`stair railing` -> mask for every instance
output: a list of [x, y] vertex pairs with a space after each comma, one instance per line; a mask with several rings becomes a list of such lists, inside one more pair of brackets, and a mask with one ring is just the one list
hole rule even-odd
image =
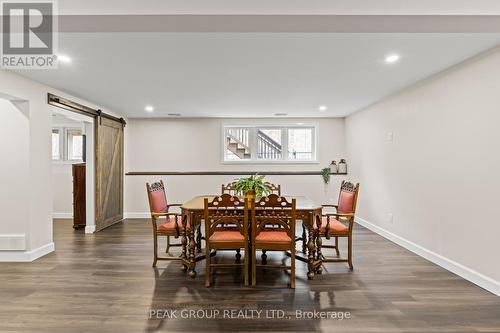
[[258, 129], [257, 136], [258, 154], [258, 158], [263, 159], [282, 159], [282, 146], [273, 139]]

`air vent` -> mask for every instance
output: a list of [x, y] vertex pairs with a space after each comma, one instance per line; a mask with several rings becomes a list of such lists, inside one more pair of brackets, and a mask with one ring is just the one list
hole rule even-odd
[[279, 117], [280, 116], [286, 116], [289, 114], [285, 113], [275, 113], [274, 115]]
[[168, 116], [177, 117], [181, 116], [181, 114], [179, 113], [168, 113]]

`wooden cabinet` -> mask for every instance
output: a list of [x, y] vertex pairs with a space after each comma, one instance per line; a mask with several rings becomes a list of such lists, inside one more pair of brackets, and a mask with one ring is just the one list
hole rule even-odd
[[77, 229], [85, 227], [86, 223], [86, 167], [85, 162], [81, 164], [73, 164], [72, 172], [73, 178], [73, 227]]

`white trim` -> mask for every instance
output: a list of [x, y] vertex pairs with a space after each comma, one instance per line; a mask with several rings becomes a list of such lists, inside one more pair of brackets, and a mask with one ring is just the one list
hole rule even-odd
[[47, 244], [30, 251], [0, 251], [0, 262], [29, 262], [33, 261], [54, 251], [55, 247], [53, 242]]
[[73, 213], [71, 212], [53, 212], [52, 214], [52, 218], [55, 219], [72, 219], [73, 217]]
[[422, 257], [463, 278], [489, 291], [498, 296], [500, 296], [500, 282], [495, 280], [454, 261], [401, 237], [359, 217], [355, 217], [355, 221], [359, 224], [387, 239]]
[[85, 234], [91, 234], [95, 232], [96, 230], [96, 226], [94, 225], [90, 225], [92, 226], [86, 226], [85, 229]]
[[85, 233], [93, 233], [95, 230], [95, 179], [94, 175], [95, 167], [95, 157], [94, 122], [92, 118], [92, 122], [84, 122], [85, 127], [86, 137], [86, 194], [86, 226], [88, 227], [88, 231]]
[[150, 218], [151, 217], [151, 213], [149, 212], [125, 212], [124, 215], [124, 219], [146, 218]]

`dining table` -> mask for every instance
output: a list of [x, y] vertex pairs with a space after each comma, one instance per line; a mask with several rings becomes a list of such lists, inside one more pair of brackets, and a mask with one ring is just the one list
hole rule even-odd
[[[322, 206], [315, 203], [305, 196], [283, 196], [290, 202], [292, 198], [296, 199], [296, 224], [300, 220], [304, 227], [301, 236], [295, 240], [302, 240], [302, 254], [296, 253], [296, 259], [307, 263], [308, 267], [308, 271], [307, 276], [310, 280], [314, 278], [315, 274], [321, 274], [322, 259], [321, 246], [321, 237], [317, 237], [316, 234], [315, 222], [318, 227], [321, 223]], [[201, 224], [204, 216], [204, 198], [211, 200], [218, 195], [200, 195], [194, 197], [188, 201], [181, 205], [182, 223], [181, 241], [182, 247], [181, 258], [183, 266], [187, 269], [189, 278], [196, 278], [196, 263], [206, 258], [205, 254], [202, 254], [201, 242], [204, 238], [201, 228]]]

